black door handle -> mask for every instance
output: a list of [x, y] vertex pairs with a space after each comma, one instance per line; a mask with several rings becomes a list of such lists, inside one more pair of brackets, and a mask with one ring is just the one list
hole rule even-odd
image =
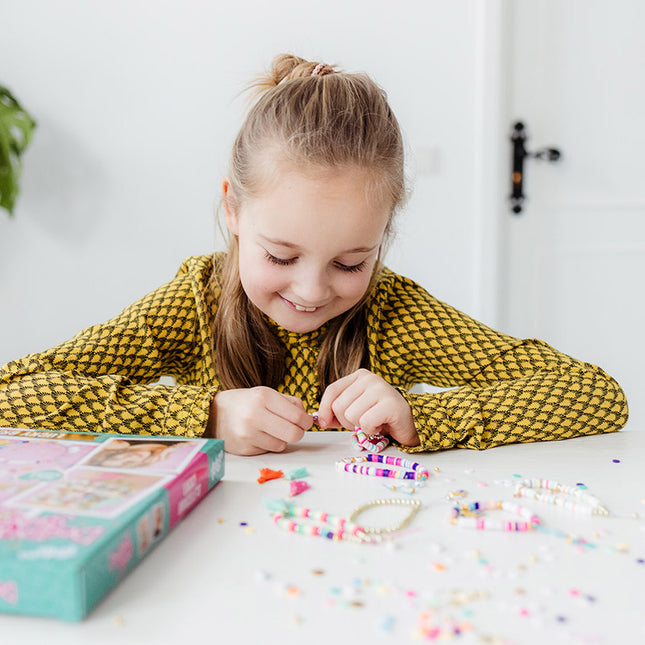
[[524, 124], [521, 122], [515, 122], [511, 136], [512, 148], [512, 190], [510, 198], [512, 211], [515, 215], [521, 213], [525, 199], [523, 190], [524, 174], [524, 161], [527, 157], [539, 159], [551, 162], [557, 162], [561, 157], [561, 152], [555, 148], [544, 148], [532, 153], [527, 151], [525, 147], [525, 143], [527, 138]]

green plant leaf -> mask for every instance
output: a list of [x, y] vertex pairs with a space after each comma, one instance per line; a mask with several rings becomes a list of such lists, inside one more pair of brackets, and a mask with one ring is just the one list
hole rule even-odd
[[7, 88], [0, 86], [0, 206], [12, 214], [19, 188], [19, 179], [22, 167], [20, 157], [30, 142], [36, 123], [23, 107], [19, 103]]

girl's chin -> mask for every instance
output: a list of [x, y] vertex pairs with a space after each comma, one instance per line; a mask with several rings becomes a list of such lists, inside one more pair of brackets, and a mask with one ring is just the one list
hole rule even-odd
[[311, 332], [322, 326], [327, 320], [318, 321], [313, 319], [309, 320], [294, 320], [293, 317], [282, 317], [282, 318], [274, 321], [281, 327], [290, 332], [302, 334]]

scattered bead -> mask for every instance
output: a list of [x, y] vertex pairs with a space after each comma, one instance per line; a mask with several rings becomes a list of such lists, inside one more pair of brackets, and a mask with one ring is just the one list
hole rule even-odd
[[271, 579], [271, 575], [268, 571], [261, 569], [260, 569], [256, 571], [255, 576], [256, 580], [260, 582], [265, 582]]
[[391, 632], [394, 626], [395, 622], [395, 618], [390, 615], [383, 617], [379, 623], [377, 627], [378, 631], [383, 632]]

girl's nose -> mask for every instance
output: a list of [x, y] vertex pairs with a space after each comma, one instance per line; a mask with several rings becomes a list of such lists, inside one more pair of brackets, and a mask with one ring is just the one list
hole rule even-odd
[[329, 291], [329, 285], [328, 280], [324, 272], [316, 270], [304, 271], [300, 274], [294, 287], [294, 294], [300, 298], [299, 304], [307, 306], [316, 306], [322, 304], [326, 301]]

